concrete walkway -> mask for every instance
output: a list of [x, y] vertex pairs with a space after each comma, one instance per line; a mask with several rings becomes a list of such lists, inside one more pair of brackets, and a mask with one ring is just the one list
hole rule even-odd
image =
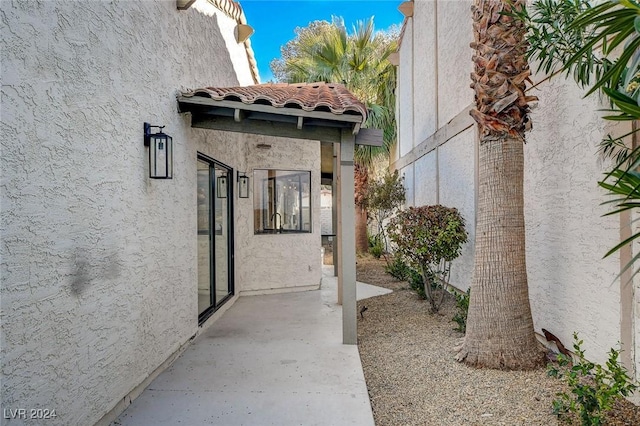
[[[112, 425], [349, 425], [374, 425], [370, 404], [357, 346], [342, 344], [341, 308], [337, 304], [337, 279], [331, 275], [333, 268], [324, 266], [321, 290], [298, 293], [242, 297], [185, 351], [172, 366], [158, 376]], [[390, 291], [358, 282], [358, 299], [384, 294]]]

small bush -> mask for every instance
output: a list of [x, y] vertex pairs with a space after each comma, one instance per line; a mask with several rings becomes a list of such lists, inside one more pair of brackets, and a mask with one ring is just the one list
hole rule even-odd
[[470, 289], [468, 289], [466, 293], [458, 294], [460, 293], [454, 293], [456, 300], [456, 305], [457, 311], [452, 320], [452, 321], [456, 322], [457, 326], [455, 330], [466, 334], [466, 327], [470, 296]]
[[424, 293], [430, 304], [432, 313], [438, 312], [444, 300], [450, 274], [451, 262], [460, 255], [462, 245], [467, 241], [467, 233], [464, 226], [464, 220], [456, 209], [438, 205], [431, 206], [411, 207], [398, 213], [389, 223], [388, 233], [399, 255], [410, 267], [418, 271], [422, 277]]
[[379, 235], [374, 235], [376, 236], [369, 235], [369, 253], [378, 259], [384, 254], [384, 244], [382, 240]]
[[423, 278], [420, 273], [413, 269], [409, 269], [409, 273], [407, 279], [409, 283], [411, 288], [421, 297], [419, 298], [426, 300], [428, 297], [425, 291], [425, 286]]
[[390, 263], [385, 267], [385, 271], [390, 275], [399, 280], [404, 281], [408, 280], [411, 270], [405, 263], [402, 258], [396, 255], [392, 259]]
[[572, 360], [561, 354], [557, 356], [560, 369], [552, 365], [547, 369], [550, 376], [559, 378], [564, 380], [571, 390], [571, 394], [563, 392], [556, 394], [559, 398], [553, 401], [553, 413], [559, 416], [565, 413], [571, 412], [578, 415], [583, 426], [597, 426], [602, 425], [603, 419], [607, 411], [610, 410], [616, 398], [627, 396], [634, 392], [638, 387], [632, 382], [625, 369], [618, 362], [620, 351], [614, 349], [610, 350], [606, 368], [585, 359], [584, 352], [581, 348], [583, 341], [578, 339], [578, 335], [574, 332], [574, 343], [573, 347], [577, 358], [574, 364], [570, 366]]

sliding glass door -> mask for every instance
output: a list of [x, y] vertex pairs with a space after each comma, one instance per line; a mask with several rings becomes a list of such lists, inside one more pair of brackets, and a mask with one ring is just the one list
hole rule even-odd
[[232, 174], [230, 168], [203, 155], [198, 155], [197, 166], [197, 197], [198, 243], [198, 311], [200, 324], [206, 319], [233, 294], [233, 281], [232, 198]]

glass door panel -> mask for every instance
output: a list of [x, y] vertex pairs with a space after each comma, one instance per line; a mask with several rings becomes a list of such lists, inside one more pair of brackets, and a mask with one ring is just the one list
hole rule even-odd
[[199, 159], [197, 165], [197, 197], [198, 245], [197, 253], [198, 259], [198, 314], [200, 315], [212, 305], [211, 284], [211, 261], [210, 263], [212, 248], [210, 219], [211, 217], [211, 185], [210, 164]]
[[229, 278], [229, 210], [229, 186], [230, 172], [217, 166], [215, 168], [216, 185], [222, 185], [216, 189], [216, 193], [221, 197], [216, 197], [214, 218], [215, 230], [214, 240], [215, 284], [215, 298], [214, 302], [217, 307], [230, 293]]
[[233, 294], [233, 263], [232, 216], [232, 176], [231, 169], [199, 154], [198, 159], [197, 197], [198, 207], [197, 215], [198, 227], [198, 307], [199, 320], [201, 324], [208, 317]]

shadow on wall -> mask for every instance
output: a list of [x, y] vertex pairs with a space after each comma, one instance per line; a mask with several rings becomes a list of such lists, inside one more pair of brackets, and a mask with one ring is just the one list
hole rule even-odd
[[76, 296], [81, 296], [88, 290], [92, 283], [97, 280], [101, 281], [119, 278], [121, 271], [120, 259], [116, 250], [110, 254], [100, 258], [94, 257], [90, 257], [90, 251], [86, 250], [76, 249], [73, 256], [73, 262], [71, 266], [70, 282], [69, 286], [72, 294]]

